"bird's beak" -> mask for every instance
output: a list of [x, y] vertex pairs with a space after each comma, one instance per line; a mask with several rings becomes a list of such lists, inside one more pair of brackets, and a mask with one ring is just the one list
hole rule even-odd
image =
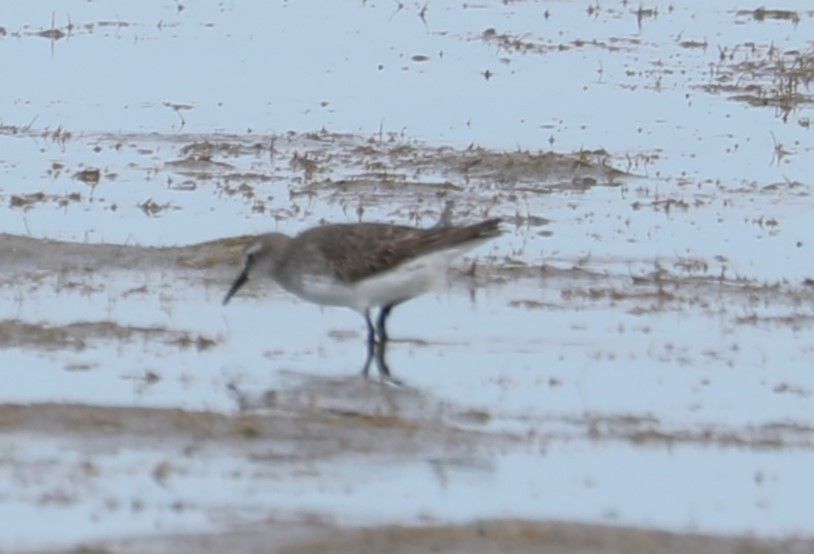
[[223, 305], [226, 305], [229, 301], [243, 286], [248, 280], [248, 267], [243, 269], [243, 270], [233, 283], [229, 290], [225, 296], [222, 302]]

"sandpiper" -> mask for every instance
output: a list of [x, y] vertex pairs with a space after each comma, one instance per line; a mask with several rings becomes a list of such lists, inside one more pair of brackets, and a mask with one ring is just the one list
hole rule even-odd
[[[494, 218], [471, 225], [422, 228], [376, 223], [334, 224], [311, 228], [294, 237], [278, 233], [269, 233], [256, 237], [245, 250], [243, 269], [223, 299], [224, 306], [250, 278], [257, 275], [272, 278], [285, 289], [301, 298], [321, 305], [349, 307], [364, 316], [367, 327], [367, 356], [362, 373], [367, 376], [371, 362], [375, 358], [381, 379], [394, 381], [385, 359], [386, 344], [389, 338], [385, 326], [386, 320], [396, 305], [430, 290], [443, 281], [450, 263], [477, 245], [500, 234], [500, 218]], [[372, 308], [381, 308], [374, 328], [370, 315]]]

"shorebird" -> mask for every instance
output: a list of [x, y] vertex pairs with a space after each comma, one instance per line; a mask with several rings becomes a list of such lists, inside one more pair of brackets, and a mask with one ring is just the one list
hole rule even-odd
[[[222, 301], [224, 305], [254, 276], [271, 278], [288, 291], [301, 298], [320, 305], [349, 307], [364, 316], [367, 327], [367, 355], [362, 374], [367, 377], [371, 363], [375, 358], [381, 379], [395, 382], [385, 359], [386, 346], [389, 339], [385, 322], [395, 306], [432, 289], [444, 280], [449, 266], [454, 260], [479, 244], [500, 234], [500, 218], [494, 218], [470, 225], [423, 228], [376, 223], [332, 224], [309, 229], [294, 237], [279, 233], [270, 233], [258, 236], [245, 250], [243, 268]], [[375, 327], [371, 319], [371, 311], [380, 308]]]

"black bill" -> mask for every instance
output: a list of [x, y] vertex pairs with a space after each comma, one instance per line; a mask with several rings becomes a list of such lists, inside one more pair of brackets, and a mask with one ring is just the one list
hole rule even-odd
[[226, 305], [229, 301], [243, 286], [248, 280], [248, 269], [244, 269], [236, 279], [225, 296], [222, 302], [223, 305]]

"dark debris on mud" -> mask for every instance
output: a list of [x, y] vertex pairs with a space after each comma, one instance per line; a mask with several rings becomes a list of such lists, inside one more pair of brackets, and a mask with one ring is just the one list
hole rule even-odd
[[[464, 185], [471, 193], [476, 185], [499, 189], [521, 187], [542, 192], [572, 187], [583, 190], [587, 187], [617, 184], [615, 180], [628, 174], [612, 166], [610, 155], [604, 151], [582, 151], [571, 154], [523, 150], [498, 152], [473, 145], [468, 148], [430, 147], [417, 142], [407, 142], [396, 136], [384, 135], [366, 138], [356, 135], [323, 131], [318, 133], [297, 134], [291, 133], [266, 139], [232, 136], [213, 137], [194, 141], [181, 148], [182, 158], [166, 163], [168, 168], [184, 171], [210, 172], [210, 177], [226, 177], [235, 182], [244, 175], [247, 182], [271, 180], [272, 176], [251, 171], [235, 172], [232, 164], [225, 161], [248, 156], [252, 158], [267, 156], [286, 170], [299, 174], [301, 183], [309, 188], [298, 193], [330, 192], [331, 188], [342, 191], [357, 185], [355, 192], [375, 184], [384, 187], [420, 185], [432, 190], [434, 196], [443, 196], [447, 192], [459, 192]], [[283, 160], [275, 160], [284, 153]]]
[[219, 340], [203, 336], [162, 327], [150, 327], [124, 326], [112, 321], [88, 322], [76, 322], [65, 325], [45, 324], [33, 324], [15, 320], [0, 320], [0, 348], [18, 347], [27, 348], [34, 347], [44, 351], [83, 350], [88, 346], [88, 341], [98, 339], [114, 339], [122, 341], [143, 340], [156, 340], [183, 348], [193, 347], [200, 351], [207, 350], [215, 345]]
[[[118, 447], [137, 441], [141, 444], [158, 446], [167, 442], [182, 443], [194, 439], [206, 439], [205, 448], [227, 448], [236, 455], [242, 454], [249, 458], [316, 460], [355, 454], [373, 455], [393, 459], [419, 455], [426, 456], [474, 455], [479, 451], [490, 452], [496, 448], [518, 442], [515, 437], [462, 429], [450, 426], [437, 418], [400, 416], [398, 412], [347, 414], [306, 405], [286, 403], [285, 409], [243, 412], [231, 414], [176, 409], [96, 406], [75, 404], [0, 404], [0, 427], [6, 432], [16, 431], [68, 437], [93, 438], [96, 446]], [[369, 388], [375, 386], [355, 377], [355, 386]], [[359, 433], [360, 425], [366, 430]]]
[[[85, 162], [69, 169], [62, 161], [54, 161], [44, 174], [55, 184], [65, 175], [89, 186], [90, 193], [78, 189], [61, 196], [40, 191], [0, 198], [12, 207], [25, 211], [53, 202], [60, 207], [94, 201], [93, 208], [114, 211], [136, 208], [149, 217], [162, 217], [183, 207], [159, 190], [128, 206], [104, 198], [105, 187], [111, 180], [154, 179], [163, 172], [168, 189], [174, 191], [208, 191], [218, 198], [230, 197], [247, 202], [253, 213], [268, 214], [281, 221], [310, 212], [309, 204], [317, 201], [340, 207], [347, 216], [363, 220], [367, 210], [395, 204], [394, 197], [404, 199], [392, 217], [419, 225], [437, 218], [440, 206], [453, 201], [456, 223], [467, 219], [491, 217], [490, 212], [504, 206], [521, 204], [528, 208], [525, 196], [567, 192], [584, 192], [594, 187], [617, 187], [632, 174], [613, 165], [611, 155], [602, 149], [569, 153], [521, 149], [497, 152], [474, 144], [466, 148], [428, 145], [393, 133], [381, 133], [370, 136], [325, 131], [274, 135], [173, 133], [168, 135], [110, 134], [76, 137], [63, 128], [41, 130], [30, 127], [2, 126], [0, 134], [54, 141], [61, 145], [73, 140], [86, 140], [95, 152], [106, 150], [130, 157], [123, 176]], [[156, 144], [169, 144], [178, 155], [155, 166]], [[547, 220], [537, 214], [516, 215], [528, 226], [545, 225]], [[648, 164], [645, 158], [628, 159], [628, 170]]]
[[[787, 122], [791, 114], [803, 107], [810, 107], [814, 105], [814, 94], [811, 89], [810, 85], [814, 79], [814, 50], [805, 50], [781, 51], [772, 44], [764, 45], [750, 43], [737, 45], [719, 47], [719, 60], [712, 73], [711, 82], [700, 86], [707, 92], [728, 94], [733, 101], [744, 102], [755, 107], [772, 107], [783, 121]], [[800, 117], [797, 122], [801, 127], [808, 128], [813, 123], [806, 117]]]

